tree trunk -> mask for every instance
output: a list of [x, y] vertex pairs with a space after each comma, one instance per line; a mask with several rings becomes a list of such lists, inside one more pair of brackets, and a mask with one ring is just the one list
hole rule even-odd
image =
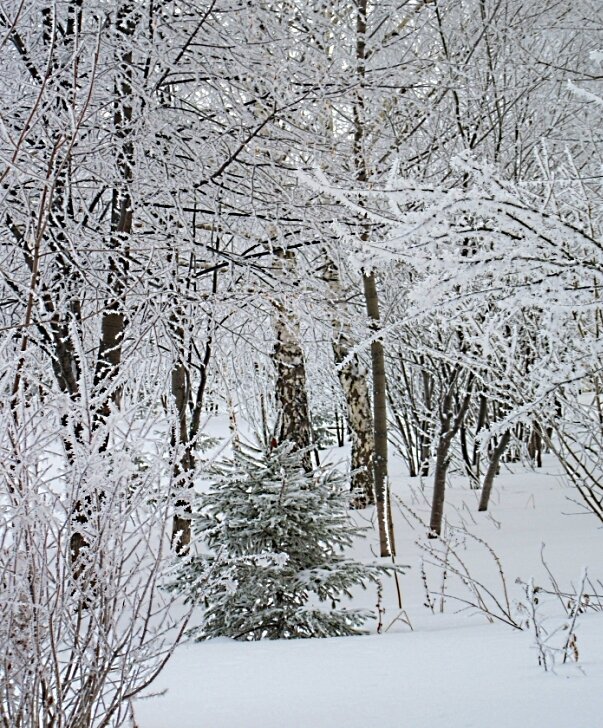
[[[353, 503], [354, 507], [363, 508], [374, 503], [374, 477], [373, 470], [374, 438], [371, 405], [368, 382], [368, 372], [357, 354], [349, 354], [352, 347], [349, 334], [348, 316], [338, 317], [334, 315], [332, 322], [334, 333], [332, 345], [338, 378], [345, 398], [347, 421], [351, 435], [351, 490], [355, 494]], [[346, 299], [346, 293], [342, 288], [339, 271], [335, 263], [329, 259], [326, 267], [327, 271], [325, 278], [331, 290], [331, 307], [336, 312]], [[343, 361], [348, 362], [342, 366]]]
[[[395, 548], [392, 517], [389, 499], [387, 421], [387, 403], [384, 353], [382, 342], [374, 335], [371, 345], [373, 400], [374, 457], [373, 468], [375, 499], [379, 530], [380, 552], [381, 556], [395, 556]], [[364, 102], [363, 89], [366, 73], [366, 42], [368, 5], [367, 0], [356, 0], [356, 71], [358, 86], [357, 97], [353, 107], [354, 132], [353, 147], [354, 162], [357, 182], [364, 183], [369, 179], [365, 153]], [[370, 320], [373, 334], [377, 333], [380, 325], [380, 313], [375, 274], [371, 272], [363, 272], [363, 285], [367, 314]], [[366, 243], [369, 236], [368, 224], [363, 226], [361, 237]]]
[[456, 413], [453, 412], [454, 396], [460, 371], [457, 367], [450, 375], [448, 379], [448, 388], [440, 406], [440, 419], [441, 425], [436, 454], [436, 464], [434, 476], [434, 488], [428, 538], [438, 538], [441, 534], [445, 497], [446, 476], [450, 462], [450, 448], [453, 440], [462, 425], [471, 400], [471, 396], [473, 381], [473, 375], [469, 372], [465, 385], [465, 393]]
[[430, 521], [430, 531], [428, 535], [429, 538], [434, 538], [441, 535], [445, 498], [446, 479], [449, 463], [449, 452], [452, 441], [452, 436], [450, 432], [441, 432], [436, 452], [436, 460], [434, 478], [434, 488]]
[[[421, 425], [420, 442], [420, 472], [423, 477], [427, 477], [429, 473], [432, 440], [431, 433], [431, 424], [427, 418], [424, 418]], [[423, 389], [424, 407], [427, 412], [431, 412], [432, 406], [433, 383], [431, 374], [423, 368], [421, 375]]]
[[129, 239], [132, 233], [133, 205], [130, 188], [133, 179], [134, 149], [132, 138], [133, 97], [133, 55], [129, 45], [136, 28], [133, 3], [121, 3], [117, 14], [116, 29], [122, 40], [123, 48], [118, 64], [118, 76], [114, 85], [115, 96], [113, 118], [117, 148], [117, 167], [119, 174], [119, 183], [113, 190], [111, 204], [111, 232], [107, 287], [109, 294], [105, 304], [101, 325], [101, 334], [94, 380], [95, 389], [101, 397], [101, 403], [96, 414], [97, 423], [104, 420], [110, 412], [111, 404], [120, 404], [121, 388], [112, 386], [118, 375], [121, 364], [122, 347], [125, 328], [124, 300], [128, 270]]
[[[355, 494], [354, 507], [362, 508], [374, 503], [374, 480], [373, 467], [374, 441], [370, 397], [367, 382], [367, 373], [358, 356], [354, 353], [346, 365], [338, 369], [338, 376], [346, 402], [347, 419], [351, 434], [351, 467], [352, 471], [351, 488]], [[349, 345], [344, 334], [340, 333], [333, 342], [333, 348], [336, 364], [340, 365], [349, 355]]]
[[184, 450], [175, 458], [174, 467], [174, 485], [177, 495], [175, 501], [175, 514], [173, 518], [171, 540], [172, 547], [179, 556], [187, 552], [191, 537], [191, 515], [192, 509], [190, 498], [185, 496], [192, 483], [190, 479], [194, 469], [194, 460], [189, 441], [187, 421], [187, 407], [190, 398], [186, 367], [182, 361], [176, 361], [173, 366], [171, 376], [171, 391], [176, 412], [177, 420], [172, 433], [172, 446], [175, 453], [179, 447]]
[[279, 422], [278, 438], [280, 442], [287, 441], [295, 443], [296, 447], [305, 451], [302, 460], [304, 467], [308, 472], [312, 470], [311, 454], [309, 449], [312, 441], [312, 434], [306, 386], [306, 372], [303, 352], [299, 343], [299, 326], [292, 316], [286, 312], [280, 304], [276, 304], [276, 314], [274, 318], [274, 326], [276, 333], [276, 341], [273, 353], [273, 359], [277, 375], [275, 393]]
[[505, 431], [496, 447], [495, 447], [491, 456], [489, 465], [485, 476], [478, 510], [482, 512], [487, 510], [494, 480], [498, 472], [501, 458], [507, 448], [511, 434], [510, 430]]
[[[135, 7], [132, 2], [123, 2], [117, 10], [116, 30], [122, 42], [117, 59], [117, 72], [114, 86], [113, 119], [119, 180], [112, 193], [111, 208], [108, 274], [107, 281], [108, 294], [101, 322], [101, 332], [93, 383], [95, 392], [100, 402], [92, 416], [92, 425], [95, 429], [105, 422], [110, 413], [112, 405], [119, 405], [121, 398], [121, 387], [114, 386], [121, 366], [122, 348], [126, 322], [124, 311], [124, 300], [127, 284], [128, 265], [127, 261], [129, 239], [132, 231], [133, 205], [130, 188], [133, 179], [134, 149], [132, 138], [133, 96], [133, 56], [130, 39], [136, 31]], [[103, 494], [87, 494], [74, 504], [73, 531], [70, 541], [72, 560], [75, 565], [82, 549], [87, 545], [83, 530], [89, 519], [89, 514], [94, 498]], [[108, 436], [101, 445], [102, 452], [108, 447]]]
[[[374, 463], [375, 499], [379, 528], [380, 552], [382, 556], [396, 556], [390, 500], [388, 473], [387, 402], [384, 352], [382, 343], [379, 339], [372, 338], [371, 349], [373, 391]], [[372, 328], [375, 333], [378, 329], [380, 320], [379, 304], [374, 273], [363, 274], [364, 289], [367, 313], [372, 323]]]
[[528, 454], [531, 460], [536, 463], [537, 467], [542, 467], [542, 456], [543, 444], [542, 431], [539, 423], [533, 420], [528, 445]]
[[[188, 553], [191, 537], [191, 521], [194, 478], [196, 465], [195, 448], [200, 429], [203, 406], [205, 400], [208, 372], [212, 349], [212, 339], [209, 325], [204, 353], [198, 367], [199, 379], [195, 389], [192, 385], [191, 373], [186, 362], [186, 352], [193, 342], [187, 341], [183, 327], [174, 322], [177, 339], [178, 358], [173, 365], [171, 375], [171, 392], [176, 412], [176, 423], [172, 430], [171, 442], [174, 455], [173, 474], [176, 497], [174, 503], [175, 512], [172, 524], [171, 544], [177, 555], [181, 556]], [[218, 283], [214, 277], [214, 293]], [[180, 312], [182, 321], [185, 316]]]
[[477, 477], [480, 478], [480, 450], [478, 444], [477, 438], [482, 429], [486, 426], [488, 419], [488, 400], [485, 394], [481, 393], [480, 396], [480, 401], [477, 425], [474, 439], [473, 448], [472, 461]]

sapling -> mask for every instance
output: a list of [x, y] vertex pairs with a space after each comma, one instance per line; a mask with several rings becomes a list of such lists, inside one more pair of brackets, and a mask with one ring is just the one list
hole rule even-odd
[[320, 467], [309, 473], [304, 468], [304, 453], [289, 442], [277, 443], [273, 441], [253, 447], [239, 444], [231, 457], [209, 468], [212, 483], [209, 492], [199, 498], [198, 509], [193, 522], [199, 544], [209, 550], [183, 561], [177, 585], [189, 602], [204, 602], [205, 608], [202, 626], [194, 633], [201, 639], [222, 636], [243, 640], [340, 636], [360, 633], [366, 621], [375, 616], [370, 610], [346, 608], [342, 602], [358, 586], [365, 587], [396, 567], [362, 563], [347, 557], [345, 552], [363, 530], [352, 522], [348, 510], [350, 495], [345, 476], [332, 467]]

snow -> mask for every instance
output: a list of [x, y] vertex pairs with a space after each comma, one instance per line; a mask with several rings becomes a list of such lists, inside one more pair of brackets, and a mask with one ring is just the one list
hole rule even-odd
[[167, 695], [136, 703], [136, 714], [141, 728], [239, 728], [333, 728], [337, 726], [395, 728], [402, 726], [441, 728], [517, 726], [556, 728], [594, 728], [601, 723], [603, 672], [603, 619], [598, 615], [584, 620], [581, 637], [588, 642], [588, 654], [583, 664], [586, 676], [571, 668], [550, 676], [537, 667], [527, 633], [511, 633], [503, 626], [456, 627], [437, 631], [322, 640], [284, 641], [245, 644], [217, 641], [181, 648], [158, 682], [162, 688], [168, 687]]
[[[603, 612], [591, 610], [578, 617], [579, 664], [557, 662], [552, 673], [540, 668], [532, 629], [516, 630], [499, 622], [490, 623], [476, 610], [458, 611], [462, 605], [448, 597], [440, 614], [440, 598], [434, 595], [435, 613], [424, 606], [425, 594], [420, 572], [422, 551], [417, 543], [430, 546], [413, 516], [394, 505], [399, 560], [413, 567], [401, 580], [405, 613], [413, 627], [398, 619], [386, 633], [347, 638], [240, 643], [224, 639], [182, 645], [144, 698], [134, 703], [138, 728], [372, 728], [424, 728], [508, 728], [595, 728], [603, 724]], [[575, 588], [585, 566], [593, 580], [603, 579], [603, 528], [573, 500], [576, 491], [563, 483], [555, 463], [549, 459], [542, 470], [531, 472], [516, 464], [496, 480], [491, 514], [477, 514], [478, 492], [469, 490], [464, 478], [454, 477], [446, 497], [449, 521], [488, 542], [500, 560], [512, 603], [526, 600], [524, 589], [515, 579], [550, 586], [540, 557], [543, 541], [545, 559], [563, 591]], [[473, 577], [501, 595], [501, 583], [496, 565], [489, 551], [473, 538], [460, 539], [458, 548]], [[422, 519], [426, 516], [430, 494], [429, 485], [399, 475], [393, 479], [394, 493]], [[542, 596], [542, 623], [556, 619], [559, 624], [564, 616], [557, 598]], [[399, 615], [391, 582], [384, 589], [385, 627]], [[372, 591], [358, 594], [354, 606], [375, 608], [376, 594]], [[466, 597], [463, 585], [449, 574], [447, 588], [451, 595]], [[427, 566], [432, 589], [440, 589], [441, 572]], [[356, 555], [369, 557], [371, 541], [359, 544]], [[394, 462], [394, 472], [401, 472], [401, 465]]]

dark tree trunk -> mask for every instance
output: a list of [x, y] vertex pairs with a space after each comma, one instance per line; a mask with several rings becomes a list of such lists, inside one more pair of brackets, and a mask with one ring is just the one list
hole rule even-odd
[[452, 437], [450, 431], [445, 432], [440, 432], [436, 453], [436, 457], [434, 479], [434, 488], [430, 521], [430, 530], [429, 537], [432, 538], [441, 535], [441, 531], [445, 500], [446, 478], [450, 460], [449, 453]]
[[[122, 349], [126, 323], [125, 312], [125, 295], [127, 284], [129, 239], [132, 231], [133, 205], [130, 189], [133, 178], [134, 152], [132, 137], [133, 99], [133, 55], [130, 43], [136, 29], [135, 5], [131, 2], [122, 2], [117, 11], [116, 32], [121, 44], [117, 59], [117, 72], [114, 86], [113, 119], [119, 180], [112, 193], [107, 288], [108, 293], [101, 322], [101, 332], [93, 383], [95, 395], [99, 402], [93, 414], [92, 423], [93, 428], [98, 428], [105, 422], [113, 406], [119, 406], [121, 399], [121, 387], [116, 385], [121, 365]], [[103, 494], [88, 494], [74, 504], [73, 532], [70, 541], [72, 558], [75, 565], [81, 551], [87, 544], [83, 532], [96, 498], [102, 498]], [[101, 445], [102, 452], [107, 449], [109, 443], [107, 435]]]
[[434, 477], [434, 488], [430, 521], [429, 538], [435, 538], [441, 535], [445, 497], [446, 478], [450, 460], [450, 448], [454, 438], [462, 425], [471, 400], [471, 393], [473, 381], [473, 375], [468, 373], [465, 384], [465, 392], [455, 414], [453, 410], [455, 397], [455, 390], [458, 385], [458, 378], [461, 373], [457, 367], [449, 376], [447, 390], [440, 405], [440, 430], [436, 452], [436, 461]]
[[501, 459], [509, 443], [511, 434], [510, 430], [506, 430], [491, 454], [490, 461], [484, 480], [479, 506], [479, 511], [482, 512], [487, 510], [495, 477], [498, 473]]
[[[381, 556], [392, 556], [396, 554], [389, 496], [388, 469], [387, 415], [386, 377], [383, 344], [376, 335], [371, 341], [371, 351], [373, 394], [374, 457], [373, 464], [375, 499], [379, 529], [380, 550]], [[353, 145], [354, 162], [357, 182], [366, 183], [368, 178], [365, 144], [365, 111], [362, 87], [366, 78], [367, 38], [367, 23], [368, 5], [367, 0], [356, 0], [356, 73], [358, 85], [357, 97], [353, 107], [354, 134]], [[363, 272], [363, 285], [367, 314], [371, 323], [371, 329], [374, 335], [378, 332], [380, 325], [380, 315], [375, 272]], [[368, 223], [363, 230], [361, 236], [365, 242], [369, 238]]]
[[535, 462], [538, 468], [542, 468], [542, 456], [543, 444], [542, 431], [539, 423], [535, 421], [532, 424], [528, 446], [528, 454], [531, 460]]

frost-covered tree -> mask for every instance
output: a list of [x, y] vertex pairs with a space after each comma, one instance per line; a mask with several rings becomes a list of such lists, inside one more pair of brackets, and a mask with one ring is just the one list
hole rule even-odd
[[177, 588], [183, 591], [188, 602], [205, 602], [203, 624], [198, 633], [199, 638], [226, 636], [241, 640], [338, 636], [357, 634], [372, 613], [366, 610], [346, 608], [343, 604], [355, 588], [376, 582], [389, 568], [350, 559], [345, 553], [363, 532], [350, 518], [348, 507], [350, 496], [346, 479], [332, 467], [322, 467], [309, 474], [303, 464], [303, 453], [290, 442], [254, 446], [239, 445], [231, 458], [215, 465], [209, 470], [213, 481], [208, 492], [199, 498], [199, 510], [192, 521], [199, 538], [209, 552], [192, 557], [183, 563]]
[[[547, 200], [503, 178], [498, 168], [459, 158], [452, 163], [452, 173], [462, 170], [467, 179], [462, 187], [440, 188], [409, 179], [396, 180], [397, 189], [386, 192], [392, 217], [380, 219], [393, 227], [389, 244], [384, 243], [384, 252], [390, 258], [395, 250], [413, 269], [413, 282], [408, 291], [407, 317], [422, 324], [454, 322], [454, 329], [462, 334], [464, 347], [443, 350], [449, 361], [487, 385], [491, 401], [500, 405], [499, 423], [491, 423], [485, 438], [500, 437], [499, 445], [508, 441], [504, 433], [514, 426], [530, 427], [534, 421], [544, 423], [540, 430], [558, 454], [588, 507], [601, 518], [600, 431], [598, 396], [601, 345], [599, 292], [602, 284], [601, 232], [596, 207], [583, 217], [551, 191]], [[439, 416], [454, 417], [464, 401], [449, 397]], [[459, 251], [470, 236], [476, 247], [471, 255], [459, 259]], [[484, 486], [491, 487], [492, 472], [489, 467]], [[436, 507], [439, 523], [442, 515], [441, 504]], [[439, 356], [434, 340], [432, 356]], [[496, 445], [492, 456], [501, 457]]]
[[[366, 76], [357, 93], [364, 97], [363, 150], [369, 176], [356, 179], [326, 159], [320, 166], [333, 182], [330, 193], [341, 200], [342, 187], [363, 191], [337, 220], [351, 263], [375, 269], [387, 318], [379, 335], [387, 356], [390, 412], [397, 424], [397, 437], [414, 471], [427, 474], [431, 460], [435, 460], [434, 481], [443, 484], [451, 459], [455, 460], [479, 484], [478, 451], [490, 433], [500, 435], [500, 445], [508, 442], [498, 426], [507, 416], [519, 382], [528, 382], [527, 368], [534, 368], [534, 349], [550, 346], [538, 332], [539, 314], [533, 300], [489, 319], [490, 304], [502, 276], [491, 250], [497, 233], [482, 213], [469, 168], [449, 163], [453, 157], [486, 159], [495, 165], [500, 179], [521, 185], [525, 204], [534, 210], [551, 203], [566, 174], [550, 168], [552, 151], [557, 158], [564, 144], [578, 165], [584, 165], [589, 153], [598, 160], [595, 127], [584, 128], [584, 110], [571, 96], [567, 78], [586, 78], [591, 89], [597, 76], [584, 65], [596, 39], [579, 32], [582, 23], [593, 11], [590, 1], [571, 4], [548, 2], [535, 6], [522, 0], [460, 2], [408, 3], [404, 5], [410, 24], [401, 23], [389, 44], [404, 60], [380, 80], [401, 92], [382, 106], [379, 102], [379, 72], [387, 67], [387, 53], [375, 47], [376, 34], [369, 33], [371, 47], [366, 60]], [[430, 240], [421, 221], [416, 233], [407, 227], [379, 261], [393, 218], [423, 221], [432, 213], [453, 227], [451, 231], [442, 226]], [[480, 268], [490, 276], [490, 290], [481, 294], [479, 307], [467, 305], [467, 270]], [[400, 173], [422, 189], [415, 197], [411, 194], [388, 209], [398, 187], [396, 176], [386, 177], [396, 157]], [[534, 408], [513, 433], [527, 444], [542, 430]], [[597, 175], [592, 162], [588, 173], [579, 176], [591, 194]], [[454, 195], [467, 199], [462, 212], [445, 210]], [[451, 304], [443, 309], [444, 298], [433, 294], [445, 286]], [[368, 26], [379, 11], [366, 4]], [[364, 210], [366, 227], [351, 224]], [[388, 187], [392, 195], [373, 195], [372, 190]], [[549, 176], [560, 177], [543, 186], [543, 167]], [[552, 415], [551, 398], [539, 409]], [[405, 47], [403, 37], [410, 28], [414, 36]], [[412, 51], [421, 48], [422, 60]], [[450, 195], [436, 199], [439, 191]]]

